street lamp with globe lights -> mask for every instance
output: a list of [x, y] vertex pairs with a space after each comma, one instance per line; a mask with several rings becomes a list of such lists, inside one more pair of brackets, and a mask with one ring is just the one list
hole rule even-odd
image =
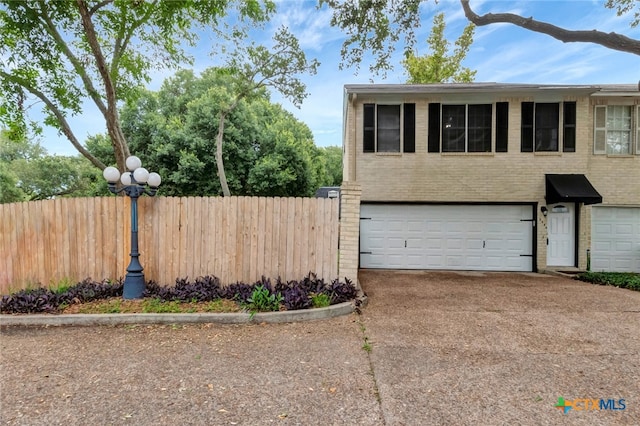
[[[151, 196], [155, 196], [161, 181], [160, 175], [156, 173], [149, 173], [146, 169], [142, 167], [141, 160], [135, 156], [131, 156], [126, 159], [126, 166], [129, 171], [126, 172], [121, 175], [118, 169], [114, 167], [106, 167], [103, 172], [103, 176], [108, 183], [108, 188], [112, 193], [117, 194], [124, 192], [131, 200], [131, 244], [130, 261], [124, 283], [123, 296], [124, 299], [135, 299], [142, 298], [145, 286], [143, 268], [139, 261], [138, 238], [138, 231], [137, 220], [138, 216], [137, 207], [137, 201], [138, 197], [144, 194]], [[123, 185], [120, 189], [117, 188], [118, 179]]]

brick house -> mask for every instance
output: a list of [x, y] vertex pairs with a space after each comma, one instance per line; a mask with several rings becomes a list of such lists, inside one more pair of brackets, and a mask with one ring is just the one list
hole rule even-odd
[[340, 261], [341, 272], [359, 268], [536, 271], [548, 269], [586, 269], [589, 261], [592, 270], [640, 271], [640, 91], [637, 85], [553, 85], [476, 83], [468, 84], [398, 85], [346, 85], [344, 89], [343, 167], [341, 244]]

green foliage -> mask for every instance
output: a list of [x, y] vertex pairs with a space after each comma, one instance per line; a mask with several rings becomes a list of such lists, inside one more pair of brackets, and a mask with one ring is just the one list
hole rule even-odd
[[253, 291], [251, 297], [247, 299], [246, 308], [253, 312], [259, 312], [278, 311], [283, 300], [283, 299], [280, 293], [273, 293], [266, 287], [258, 284]]
[[[145, 91], [137, 101], [126, 106], [121, 112], [122, 127], [132, 149], [149, 169], [157, 170], [163, 178], [162, 193], [166, 195], [186, 196], [191, 195], [221, 195], [221, 184], [215, 175], [216, 161], [214, 145], [219, 123], [215, 118], [222, 112], [222, 106], [231, 102], [233, 95], [230, 88], [234, 83], [233, 71], [226, 68], [208, 68], [198, 77], [192, 71], [182, 70], [165, 81], [158, 92]], [[263, 88], [240, 100], [228, 116], [225, 124], [223, 157], [228, 184], [232, 195], [299, 196], [310, 196], [328, 180], [324, 151], [314, 146], [311, 130], [279, 105], [271, 103], [267, 92]], [[340, 159], [333, 153], [332, 163], [341, 162], [341, 151]]]
[[342, 160], [343, 152], [341, 147], [337, 146], [327, 146], [329, 147], [320, 148], [321, 153], [320, 157], [324, 160], [324, 167], [325, 171], [324, 178], [319, 186], [340, 186], [342, 183], [342, 178], [343, 164]]
[[583, 281], [601, 285], [609, 285], [632, 290], [640, 291], [640, 274], [634, 273], [610, 272], [584, 272], [576, 276], [576, 279]]
[[48, 155], [46, 151], [37, 141], [31, 142], [24, 140], [13, 140], [0, 136], [0, 202], [4, 203], [22, 201], [49, 199], [54, 197], [106, 195], [107, 191], [100, 171], [94, 167], [85, 159], [81, 157], [59, 156]]
[[171, 69], [192, 60], [185, 49], [196, 45], [200, 28], [207, 27], [222, 37], [229, 30], [224, 21], [226, 15], [249, 25], [257, 25], [268, 20], [275, 10], [275, 2], [254, 0], [236, 2], [228, 0], [208, 1], [180, 1], [168, 0], [146, 1], [111, 1], [89, 0], [82, 1], [0, 0], [0, 91], [4, 94], [0, 99], [0, 125], [9, 129], [12, 137], [20, 138], [27, 134], [28, 119], [25, 105], [36, 99], [43, 105], [44, 123], [62, 130], [72, 144], [97, 166], [102, 166], [101, 162], [82, 148], [65, 117], [81, 113], [83, 100], [90, 99], [103, 115], [120, 167], [124, 166], [124, 156], [128, 151], [127, 142], [122, 136], [115, 111], [121, 101], [131, 101], [136, 98], [141, 87], [150, 81], [150, 73], [159, 69]]
[[[320, 7], [327, 6], [332, 11], [331, 25], [343, 31], [346, 36], [341, 49], [342, 68], [354, 67], [358, 69], [364, 58], [370, 53], [374, 58], [369, 66], [371, 73], [384, 75], [393, 68], [393, 53], [398, 45], [402, 46], [406, 58], [415, 44], [415, 33], [421, 26], [422, 22], [420, 5], [428, 0], [371, 0], [354, 2], [341, 0], [319, 0]], [[461, 0], [460, 4], [467, 18], [479, 25], [499, 23], [510, 23], [529, 30], [543, 33], [563, 41], [596, 43], [608, 48], [636, 54], [640, 49], [640, 40], [624, 37], [617, 33], [601, 32], [589, 28], [584, 31], [573, 31], [570, 37], [565, 37], [567, 29], [542, 22], [535, 21], [535, 25], [532, 17], [506, 13], [488, 13], [479, 17], [471, 8], [469, 0]], [[606, 0], [605, 7], [616, 10], [618, 15], [634, 14], [630, 23], [631, 28], [640, 25], [640, 3], [636, 0]]]
[[330, 305], [331, 300], [330, 296], [324, 293], [319, 293], [311, 295], [312, 305], [315, 308], [319, 308], [326, 307]]
[[25, 201], [29, 198], [18, 186], [18, 177], [9, 169], [8, 164], [0, 161], [0, 203], [9, 203]]
[[637, 27], [640, 23], [640, 6], [637, 0], [606, 0], [605, 7], [612, 9], [616, 9], [618, 16], [621, 16], [634, 11], [633, 19], [631, 20], [630, 25], [632, 28]]
[[150, 299], [144, 299], [142, 303], [142, 309], [143, 313], [178, 313], [183, 312], [180, 302], [176, 301], [163, 301], [156, 298]]
[[111, 141], [108, 136], [101, 134], [88, 136], [85, 141], [84, 146], [91, 154], [102, 162], [107, 165], [112, 165], [116, 163], [116, 161]]
[[415, 43], [415, 30], [420, 27], [420, 4], [423, 0], [402, 0], [398, 1], [378, 0], [372, 0], [357, 2], [357, 7], [351, 2], [345, 2], [341, 0], [319, 0], [319, 6], [328, 5], [333, 11], [330, 25], [338, 27], [347, 35], [341, 50], [342, 62], [341, 67], [347, 68], [354, 67], [358, 68], [364, 55], [369, 52], [376, 56], [369, 68], [374, 73], [385, 73], [394, 67], [391, 61], [397, 43], [402, 39], [406, 54]]
[[471, 23], [465, 28], [462, 34], [455, 42], [456, 47], [452, 55], [448, 54], [450, 43], [444, 36], [446, 26], [443, 12], [434, 16], [432, 29], [427, 41], [430, 53], [423, 56], [417, 56], [411, 51], [402, 63], [409, 78], [407, 82], [411, 84], [444, 83], [451, 82], [466, 83], [474, 81], [476, 72], [461, 65], [472, 43], [475, 26]]

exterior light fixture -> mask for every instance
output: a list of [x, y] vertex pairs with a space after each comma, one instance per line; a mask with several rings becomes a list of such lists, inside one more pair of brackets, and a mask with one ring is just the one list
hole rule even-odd
[[[135, 156], [131, 156], [126, 159], [126, 166], [129, 171], [125, 172], [121, 175], [118, 169], [114, 167], [106, 167], [103, 172], [103, 176], [107, 182], [109, 190], [116, 195], [123, 192], [131, 198], [131, 244], [130, 261], [124, 283], [123, 296], [124, 299], [135, 299], [142, 298], [145, 286], [143, 268], [139, 261], [137, 214], [137, 201], [138, 197], [144, 194], [151, 196], [155, 196], [161, 183], [161, 178], [159, 174], [155, 173], [150, 173], [143, 167], [140, 159]], [[118, 189], [117, 185], [118, 179], [122, 183], [122, 187]]]
[[547, 216], [548, 212], [548, 210], [546, 206], [542, 206], [541, 209], [542, 214], [545, 218]]

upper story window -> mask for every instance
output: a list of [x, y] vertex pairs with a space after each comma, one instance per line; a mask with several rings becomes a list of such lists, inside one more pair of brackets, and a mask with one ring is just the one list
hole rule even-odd
[[[523, 102], [521, 106], [521, 152], [559, 152], [561, 143], [563, 152], [575, 152], [576, 122], [576, 102], [546, 103]], [[562, 121], [562, 127], [559, 126]]]
[[493, 131], [495, 118], [495, 152], [507, 152], [508, 102], [497, 102], [494, 115], [494, 104], [445, 104], [433, 103], [429, 104], [428, 152], [476, 152], [492, 152], [494, 132]]
[[363, 152], [369, 152], [415, 152], [415, 104], [411, 103], [403, 104], [364, 104], [363, 137]]
[[[628, 105], [613, 105], [603, 106], [599, 105], [595, 107], [594, 132], [594, 154], [600, 154], [619, 155], [640, 154], [640, 107]], [[634, 142], [638, 145], [634, 152]]]

